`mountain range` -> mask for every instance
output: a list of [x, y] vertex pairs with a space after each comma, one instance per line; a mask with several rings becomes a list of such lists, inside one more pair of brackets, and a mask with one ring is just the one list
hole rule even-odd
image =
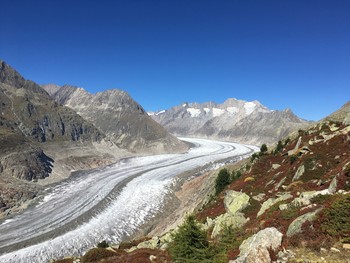
[[114, 143], [119, 147], [134, 152], [159, 153], [186, 150], [186, 145], [182, 144], [178, 139], [171, 135], [159, 124], [149, 117], [141, 105], [137, 103], [124, 91], [116, 89], [103, 91], [93, 95], [82, 88], [66, 85], [61, 87], [56, 85], [44, 85], [43, 87], [57, 103], [72, 109], [85, 119], [91, 123], [106, 135], [110, 141]]
[[234, 141], [242, 143], [260, 145], [264, 143], [269, 144], [274, 143], [275, 141], [283, 138], [293, 131], [307, 127], [311, 122], [306, 121], [298, 117], [289, 109], [283, 111], [271, 110], [264, 106], [258, 101], [249, 102], [230, 98], [220, 105], [213, 102], [201, 103], [184, 103], [166, 110], [155, 112], [150, 112], [149, 115], [155, 120], [165, 127], [169, 132], [177, 136], [189, 136]]

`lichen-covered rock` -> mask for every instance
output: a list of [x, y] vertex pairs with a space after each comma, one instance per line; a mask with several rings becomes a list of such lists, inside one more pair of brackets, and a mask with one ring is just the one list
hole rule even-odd
[[323, 209], [317, 209], [316, 211], [310, 212], [300, 216], [293, 221], [289, 226], [286, 235], [287, 233], [287, 237], [290, 237], [296, 234], [301, 232], [301, 228], [303, 224], [307, 221], [312, 221], [316, 218], [316, 214]]
[[238, 228], [244, 225], [249, 219], [247, 219], [245, 218], [243, 213], [238, 212], [233, 215], [228, 213], [223, 214], [217, 217], [215, 220], [214, 229], [213, 227], [212, 236], [213, 238], [219, 236], [222, 231], [225, 227], [225, 226], [229, 226], [233, 228]]
[[232, 263], [254, 263], [266, 263], [271, 262], [271, 260], [268, 249], [275, 251], [280, 247], [282, 240], [283, 234], [279, 232], [276, 228], [270, 227], [260, 231], [256, 234], [243, 241], [239, 248], [240, 252], [239, 257], [235, 260], [229, 262]]
[[277, 203], [283, 201], [293, 198], [293, 196], [291, 194], [287, 193], [277, 198], [270, 198], [262, 204], [262, 205], [257, 215], [257, 217], [261, 216], [262, 214], [272, 206]]
[[249, 205], [249, 203], [250, 197], [246, 194], [244, 193], [231, 190], [227, 190], [226, 193], [224, 200], [224, 203], [226, 211], [232, 215], [233, 215], [238, 212], [240, 212]]

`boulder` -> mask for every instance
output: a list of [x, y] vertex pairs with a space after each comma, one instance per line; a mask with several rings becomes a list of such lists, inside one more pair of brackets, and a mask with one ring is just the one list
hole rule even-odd
[[331, 194], [329, 190], [327, 189], [323, 189], [325, 190], [315, 191], [310, 191], [301, 193], [299, 197], [294, 199], [291, 203], [294, 206], [306, 206], [311, 204], [311, 199], [319, 195], [322, 195]]
[[272, 164], [272, 169], [275, 170], [277, 169], [282, 165], [278, 164]]
[[257, 201], [260, 202], [265, 199], [266, 194], [262, 193], [259, 194], [252, 197], [252, 198]]
[[290, 237], [296, 234], [301, 232], [302, 229], [301, 228], [303, 224], [307, 221], [312, 221], [316, 218], [316, 214], [323, 209], [317, 209], [316, 211], [310, 212], [300, 216], [293, 221], [289, 226], [286, 235], [287, 233], [287, 237]]
[[292, 180], [293, 182], [297, 180], [304, 174], [305, 170], [305, 166], [303, 165], [301, 165], [297, 170]]
[[328, 188], [328, 191], [332, 194], [334, 194], [336, 192], [337, 188], [337, 179], [338, 175], [336, 175], [331, 182]]
[[272, 227], [260, 231], [256, 234], [243, 241], [239, 248], [240, 252], [239, 257], [235, 260], [229, 262], [232, 263], [249, 263], [247, 262], [256, 263], [266, 263], [271, 262], [270, 255], [268, 249], [275, 251], [280, 247], [282, 240], [283, 234], [279, 232], [276, 228]]
[[249, 201], [250, 197], [246, 194], [244, 193], [231, 190], [227, 190], [226, 193], [224, 200], [224, 203], [226, 211], [232, 215], [233, 215], [238, 212], [240, 212], [249, 205]]
[[245, 218], [243, 213], [238, 212], [233, 215], [229, 213], [226, 213], [219, 216], [215, 219], [215, 224], [212, 233], [212, 238], [217, 237], [226, 226], [230, 226], [234, 228], [238, 228], [244, 225], [244, 224], [250, 220]]
[[262, 214], [272, 206], [277, 203], [283, 201], [293, 198], [292, 194], [286, 193], [281, 196], [277, 198], [270, 198], [262, 204], [262, 205], [257, 215], [257, 217], [261, 216]]
[[288, 152], [288, 156], [295, 155], [298, 151], [298, 150], [300, 147], [302, 141], [302, 137], [299, 137], [296, 145], [295, 148], [289, 151]]

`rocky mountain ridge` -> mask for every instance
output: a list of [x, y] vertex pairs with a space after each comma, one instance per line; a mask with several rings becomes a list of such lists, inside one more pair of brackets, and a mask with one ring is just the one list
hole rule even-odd
[[162, 111], [148, 113], [152, 118], [161, 124], [171, 133], [178, 136], [189, 136], [228, 140], [252, 144], [260, 145], [264, 143], [270, 144], [286, 136], [291, 132], [308, 126], [311, 122], [306, 121], [299, 118], [289, 109], [281, 111], [270, 110], [257, 101], [250, 102], [234, 99], [227, 99], [224, 103], [220, 104], [209, 102], [200, 104], [196, 103], [187, 103]]
[[160, 125], [148, 116], [144, 109], [136, 102], [131, 98], [127, 92], [116, 89], [99, 92], [93, 95], [82, 88], [67, 85], [60, 87], [52, 84], [43, 86], [55, 101], [76, 111], [77, 113], [97, 127], [113, 142], [119, 147], [128, 149], [133, 152], [140, 152], [144, 151], [157, 153], [183, 151], [187, 149], [186, 145], [170, 134]]

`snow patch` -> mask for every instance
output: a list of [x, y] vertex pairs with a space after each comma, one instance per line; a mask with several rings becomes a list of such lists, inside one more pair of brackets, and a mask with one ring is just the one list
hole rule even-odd
[[244, 104], [245, 112], [246, 110], [246, 115], [250, 115], [255, 109], [257, 105], [253, 102], [247, 102]]
[[148, 112], [146, 113], [150, 116], [154, 116], [156, 114], [153, 112]]
[[227, 109], [227, 113], [228, 111], [230, 114], [234, 114], [239, 112], [239, 109], [236, 107], [227, 107], [226, 111]]
[[204, 108], [205, 113], [208, 114], [210, 112], [210, 108]]
[[157, 116], [161, 114], [165, 113], [165, 110], [164, 110], [157, 112], [155, 115]]
[[186, 103], [182, 105], [182, 107], [186, 107], [188, 105]]
[[199, 117], [200, 113], [201, 115], [201, 110], [199, 109], [192, 108], [188, 108], [187, 111], [188, 112], [191, 114], [191, 117]]
[[225, 110], [224, 110], [217, 108], [213, 108], [213, 117], [217, 117], [222, 115], [223, 113], [224, 115]]

